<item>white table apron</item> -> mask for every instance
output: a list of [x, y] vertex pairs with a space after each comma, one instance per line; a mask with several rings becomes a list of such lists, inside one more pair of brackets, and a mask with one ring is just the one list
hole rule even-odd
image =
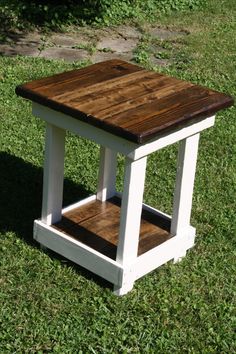
[[[202, 119], [196, 123], [186, 125], [167, 132], [144, 144], [137, 144], [124, 139], [91, 125], [41, 105], [33, 102], [33, 114], [46, 121], [46, 137], [44, 171], [42, 213], [41, 220], [34, 220], [34, 238], [43, 246], [49, 248], [100, 276], [114, 284], [114, 294], [123, 296], [133, 288], [134, 281], [170, 260], [179, 261], [194, 244], [195, 230], [190, 224], [192, 198], [200, 132], [214, 125], [215, 116]], [[97, 199], [103, 202], [118, 194], [115, 187], [116, 177], [116, 157], [118, 152], [125, 156], [125, 169], [120, 218], [119, 238], [118, 242], [116, 260], [110, 258], [92, 248], [52, 227], [54, 223], [60, 221], [62, 214]], [[65, 135], [66, 130], [94, 141], [100, 145], [100, 158], [97, 194], [89, 197], [70, 206], [62, 209], [63, 184], [64, 176], [64, 157]], [[146, 161], [149, 154], [165, 147], [180, 140], [177, 168], [177, 173], [174, 197], [172, 217], [142, 203], [145, 179]], [[174, 237], [137, 257], [142, 207], [155, 215], [159, 215], [171, 221], [171, 233]]]

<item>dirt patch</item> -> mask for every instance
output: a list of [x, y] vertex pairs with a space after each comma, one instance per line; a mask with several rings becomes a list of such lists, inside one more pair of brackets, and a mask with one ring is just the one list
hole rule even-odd
[[131, 61], [133, 57], [133, 54], [131, 53], [125, 53], [120, 54], [109, 52], [106, 53], [102, 52], [96, 52], [96, 53], [92, 55], [90, 59], [92, 62], [93, 63], [101, 62], [106, 60], [117, 59], [121, 59], [127, 61]]
[[90, 41], [90, 37], [85, 34], [79, 34], [81, 33], [73, 34], [68, 34], [54, 33], [49, 37], [47, 41], [55, 46], [64, 47], [71, 47], [76, 46], [80, 44], [85, 44], [89, 42]]
[[142, 34], [137, 28], [130, 26], [121, 25], [117, 27], [114, 30], [117, 34], [125, 39], [140, 39], [142, 36]]
[[150, 27], [149, 31], [148, 31], [150, 35], [157, 38], [157, 39], [164, 40], [173, 40], [179, 37], [185, 36], [189, 33], [185, 31], [177, 31], [169, 29], [164, 29], [157, 27], [153, 27], [151, 29]]
[[87, 51], [83, 50], [79, 50], [75, 49], [66, 48], [50, 47], [52, 48], [47, 48], [44, 50], [40, 52], [39, 56], [42, 57], [50, 59], [62, 59], [66, 61], [70, 62], [88, 59], [88, 55]]
[[123, 53], [127, 53], [131, 52], [136, 48], [138, 41], [137, 39], [133, 39], [115, 38], [111, 38], [107, 37], [98, 42], [97, 47], [98, 50], [109, 50], [116, 53], [120, 54]]
[[2, 44], [4, 45], [0, 45], [0, 53], [1, 55], [12, 56], [21, 55], [28, 56], [37, 57], [40, 53], [37, 47], [37, 46], [22, 45], [16, 44], [18, 45], [6, 45]]

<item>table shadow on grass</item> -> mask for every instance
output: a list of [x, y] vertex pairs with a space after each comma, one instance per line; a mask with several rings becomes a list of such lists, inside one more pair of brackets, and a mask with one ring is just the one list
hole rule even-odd
[[[22, 159], [11, 155], [5, 152], [0, 152], [0, 228], [0, 233], [13, 232], [28, 244], [34, 247], [39, 247], [38, 243], [33, 238], [33, 223], [35, 219], [39, 218], [41, 213], [42, 193], [43, 169], [26, 162]], [[92, 193], [68, 179], [64, 180], [64, 190], [63, 205], [67, 205], [84, 198]], [[110, 287], [109, 283], [81, 267], [59, 255], [52, 251], [48, 250], [47, 254], [50, 258], [59, 260], [66, 266], [72, 267], [83, 276], [94, 281], [104, 287]]]

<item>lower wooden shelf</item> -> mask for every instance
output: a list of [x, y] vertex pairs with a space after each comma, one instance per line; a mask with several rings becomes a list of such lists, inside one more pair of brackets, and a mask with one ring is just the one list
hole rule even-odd
[[131, 278], [136, 280], [172, 259], [176, 261], [182, 257], [194, 244], [195, 233], [195, 229], [190, 225], [178, 235], [172, 236], [170, 232], [171, 217], [166, 215], [161, 212], [143, 204], [138, 251], [138, 256], [129, 263], [123, 265], [116, 261], [116, 253], [118, 240], [120, 219], [120, 198], [114, 197], [104, 202], [96, 201], [96, 194], [64, 209], [63, 209], [61, 221], [52, 225], [48, 225], [41, 220], [34, 220], [34, 239], [44, 246], [54, 251], [68, 259], [109, 281], [117, 287], [123, 287], [127, 280]]
[[[91, 201], [70, 211], [64, 213], [60, 222], [58, 222], [51, 227], [77, 240], [110, 258], [114, 260], [116, 259], [116, 252], [119, 232], [120, 214], [120, 207], [121, 201], [119, 197], [114, 197], [104, 202], [102, 202], [97, 200]], [[171, 238], [170, 229], [170, 220], [164, 216], [155, 214], [153, 212], [143, 209], [140, 228], [140, 233], [138, 255], [141, 255], [154, 248]]]

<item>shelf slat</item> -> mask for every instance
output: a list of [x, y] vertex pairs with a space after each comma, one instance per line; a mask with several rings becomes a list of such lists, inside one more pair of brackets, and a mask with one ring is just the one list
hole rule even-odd
[[[60, 222], [53, 225], [54, 228], [76, 239], [99, 252], [113, 259], [116, 259], [116, 251], [119, 231], [120, 209], [120, 200], [118, 197], [114, 197], [104, 202], [96, 200], [88, 203], [65, 213], [64, 214]], [[172, 237], [170, 233], [170, 220], [164, 217], [155, 214], [147, 210], [143, 209], [141, 222], [138, 255], [141, 255], [164, 242]]]

